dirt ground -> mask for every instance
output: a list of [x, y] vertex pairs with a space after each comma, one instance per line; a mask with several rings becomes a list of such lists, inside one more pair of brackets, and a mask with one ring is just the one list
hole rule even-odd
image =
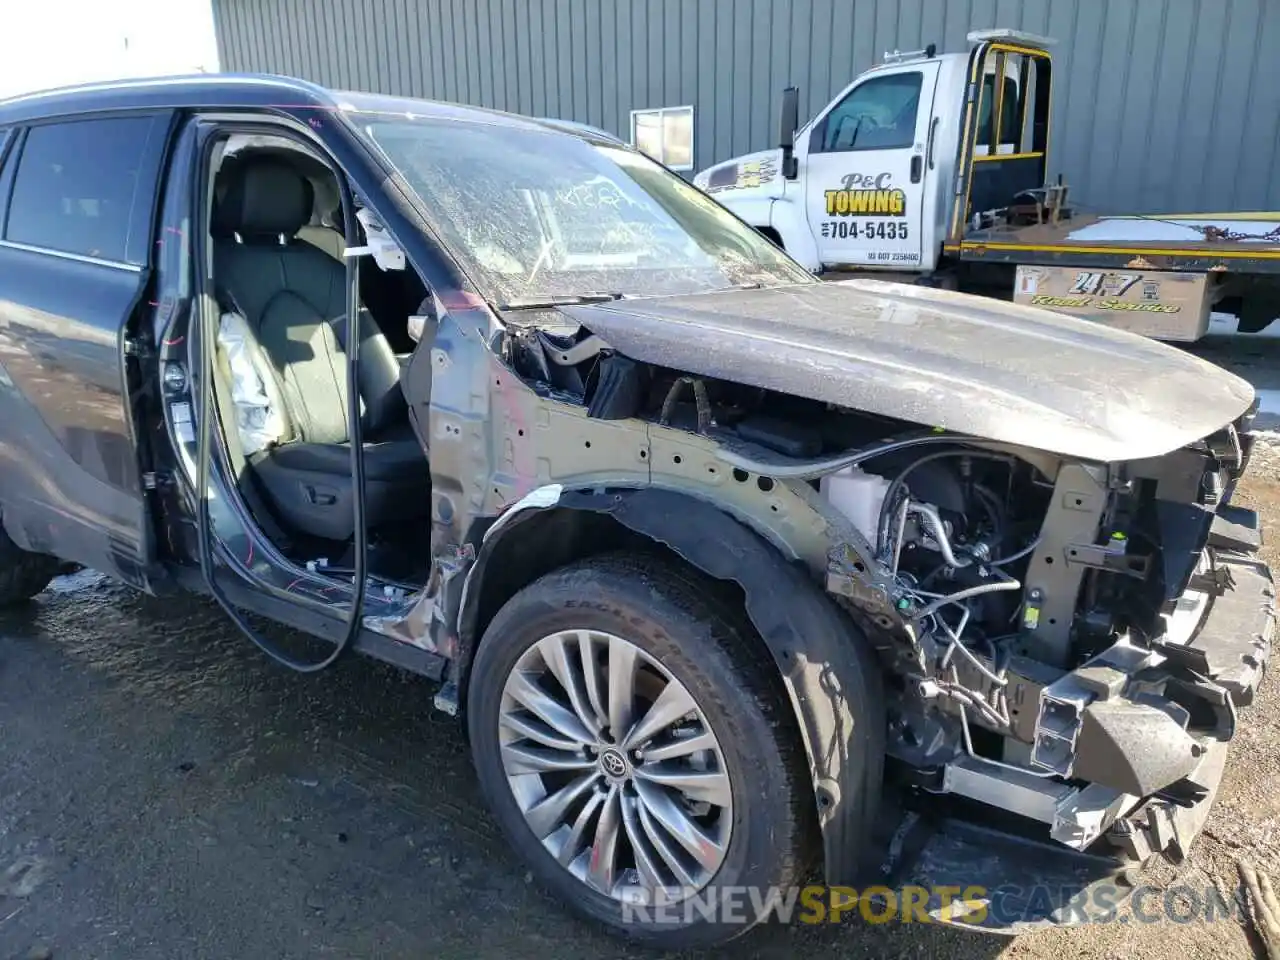
[[[268, 664], [207, 603], [138, 597], [88, 572], [60, 580], [32, 605], [0, 618], [0, 957], [90, 958], [497, 957], [615, 958], [646, 955], [569, 916], [537, 888], [497, 835], [479, 801], [462, 739], [454, 722], [431, 711], [429, 684], [356, 658], [317, 678], [298, 678]], [[716, 956], [1039, 958], [1247, 958], [1256, 954], [1245, 928], [1231, 919], [1215, 922], [1125, 922], [1004, 939], [920, 925], [769, 928], [751, 934]], [[1153, 882], [1235, 892], [1237, 859], [1244, 855], [1280, 875], [1280, 692], [1272, 677], [1242, 719], [1219, 800], [1188, 864], [1158, 870]], [[1240, 496], [1280, 530], [1280, 445], [1265, 445]], [[1272, 545], [1267, 559], [1280, 565], [1280, 552]]]

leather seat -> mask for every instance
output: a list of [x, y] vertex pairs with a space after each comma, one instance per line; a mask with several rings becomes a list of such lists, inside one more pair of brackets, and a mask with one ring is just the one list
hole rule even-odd
[[[336, 195], [336, 186], [334, 196], [316, 196], [314, 200], [315, 209], [308, 223], [303, 225], [296, 234], [297, 239], [304, 241], [316, 247], [339, 262], [343, 262], [343, 253], [346, 245], [341, 226], [342, 216], [340, 200]], [[308, 180], [312, 185], [314, 190], [316, 183], [312, 180]]]
[[319, 225], [308, 225], [301, 228], [296, 238], [315, 247], [337, 261], [341, 262], [346, 244], [342, 233], [331, 227]]
[[[225, 166], [219, 176], [220, 195], [214, 213], [214, 279], [223, 304], [244, 316], [287, 417], [290, 435], [286, 441], [249, 457], [249, 464], [280, 519], [298, 532], [330, 540], [346, 541], [354, 535], [346, 375], [346, 271], [341, 262], [298, 237], [299, 230], [310, 221], [314, 199], [311, 183], [287, 162], [248, 154]], [[426, 457], [410, 429], [397, 358], [370, 314], [362, 310], [359, 380], [365, 473], [366, 520], [369, 528], [425, 516], [429, 505], [429, 470]]]

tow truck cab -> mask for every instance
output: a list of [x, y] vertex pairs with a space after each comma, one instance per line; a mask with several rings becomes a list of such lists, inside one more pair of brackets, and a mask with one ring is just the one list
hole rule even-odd
[[[929, 273], [939, 268], [944, 242], [966, 204], [953, 202], [968, 190], [970, 207], [1007, 206], [1014, 192], [1043, 186], [1046, 177], [1050, 75], [1049, 39], [1009, 30], [971, 32], [972, 52], [938, 55], [932, 45], [922, 51], [886, 54], [883, 63], [857, 77], [803, 127], [791, 134], [786, 115], [794, 111], [797, 89], [785, 90], [780, 148], [732, 160], [700, 172], [693, 181], [753, 225], [772, 234], [790, 254], [812, 270], [860, 268]], [[958, 163], [963, 132], [972, 127], [973, 176], [965, 176]], [[982, 84], [969, 84], [970, 74], [980, 64]]]
[[1207, 331], [1210, 308], [1237, 314], [1241, 332], [1256, 332], [1280, 314], [1280, 219], [1274, 214], [1182, 214], [1151, 217], [1087, 215], [1069, 201], [1069, 189], [1049, 166], [1054, 40], [1018, 31], [999, 29], [971, 32], [969, 52], [938, 54], [933, 45], [916, 52], [886, 54], [882, 63], [858, 76], [805, 125], [798, 125], [796, 87], [784, 90], [778, 147], [723, 162], [697, 173], [694, 183], [779, 244], [813, 272], [871, 272], [1043, 306], [1164, 340], [1196, 340]]

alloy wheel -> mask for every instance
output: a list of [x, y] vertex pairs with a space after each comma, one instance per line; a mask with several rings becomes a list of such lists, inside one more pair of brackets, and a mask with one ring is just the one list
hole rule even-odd
[[660, 663], [631, 642], [603, 631], [580, 629], [555, 632], [528, 647], [505, 680], [499, 714], [501, 754], [506, 779], [529, 828], [561, 866], [594, 889], [618, 900], [645, 902], [686, 897], [709, 883], [724, 861], [732, 825], [732, 789], [720, 746], [705, 716], [685, 687]]

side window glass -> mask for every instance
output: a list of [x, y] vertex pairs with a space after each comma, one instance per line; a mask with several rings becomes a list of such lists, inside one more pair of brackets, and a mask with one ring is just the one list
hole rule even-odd
[[[974, 152], [979, 156], [1012, 154], [1033, 149], [1034, 140], [1030, 122], [1034, 117], [1034, 111], [1027, 108], [1034, 102], [1039, 66], [1031, 57], [999, 51], [988, 54], [979, 99]], [[996, 82], [997, 76], [1001, 78], [1000, 88]]]
[[986, 74], [983, 78], [979, 102], [977, 126], [975, 144], [979, 155], [989, 154], [994, 130], [992, 121], [995, 97], [994, 90], [994, 74]]
[[4, 236], [10, 241], [114, 261], [126, 261], [132, 209], [147, 146], [151, 122], [146, 116], [49, 124], [33, 127], [28, 132], [20, 155]]
[[[1005, 76], [1003, 96], [1001, 100], [1001, 143], [996, 152], [1002, 153], [1015, 152], [1022, 107], [1017, 80]], [[989, 74], [984, 78], [979, 111], [978, 133], [976, 143], [985, 149], [979, 151], [980, 156], [991, 152], [995, 130], [992, 123], [996, 98], [994, 90], [994, 75]]]
[[10, 186], [13, 178], [13, 172], [16, 162], [16, 157], [18, 134], [16, 128], [2, 128], [0, 132], [0, 220], [3, 219]]
[[922, 80], [921, 72], [909, 72], [873, 78], [855, 87], [823, 120], [818, 131], [818, 152], [833, 152], [908, 148], [914, 143]]
[[1006, 77], [1004, 81], [1004, 94], [1002, 99], [1000, 137], [998, 152], [1005, 152], [1005, 147], [1009, 147], [1008, 152], [1017, 152], [1018, 146], [1019, 130], [1022, 111], [1022, 100], [1019, 94], [1018, 82], [1012, 78]]

